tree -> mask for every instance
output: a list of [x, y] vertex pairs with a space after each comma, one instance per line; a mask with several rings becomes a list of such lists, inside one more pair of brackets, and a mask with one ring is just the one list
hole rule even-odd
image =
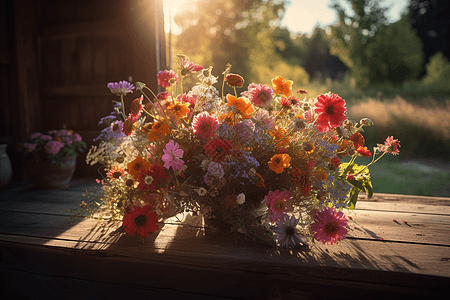
[[351, 5], [354, 15], [349, 15], [338, 3], [334, 2], [334, 9], [338, 12], [339, 23], [331, 28], [332, 34], [331, 50], [350, 68], [352, 75], [362, 88], [372, 83], [383, 83], [387, 82], [399, 84], [409, 79], [415, 79], [422, 69], [423, 59], [420, 40], [409, 23], [409, 16], [403, 16], [401, 20], [393, 24], [389, 24], [385, 15], [388, 8], [380, 5], [380, 1], [370, 0], [347, 0]]
[[[409, 10], [411, 14], [410, 21], [413, 27], [422, 41], [422, 48], [424, 55], [424, 64], [426, 64], [430, 61], [430, 57], [439, 52], [440, 52], [450, 60], [450, 2], [447, 0], [410, 0]], [[421, 75], [426, 74], [423, 71]]]
[[280, 0], [217, 0], [213, 1], [205, 0], [194, 0], [190, 9], [179, 13], [175, 17], [175, 21], [182, 29], [182, 33], [177, 38], [176, 48], [195, 62], [205, 67], [213, 66], [218, 74], [223, 71], [228, 63], [232, 64], [232, 72], [240, 74], [247, 80], [252, 80], [251, 75], [250, 56], [254, 49], [258, 49], [260, 53], [266, 51], [271, 52], [274, 47], [273, 41], [272, 28], [284, 13], [284, 1]]
[[410, 16], [405, 14], [399, 21], [388, 26], [383, 26], [374, 37], [374, 42], [369, 45], [367, 49], [368, 57], [367, 65], [370, 72], [368, 75], [370, 82], [383, 82], [387, 81], [396, 84], [400, 84], [407, 80], [416, 79], [420, 74], [423, 64], [423, 59], [422, 44], [419, 38], [409, 22]]

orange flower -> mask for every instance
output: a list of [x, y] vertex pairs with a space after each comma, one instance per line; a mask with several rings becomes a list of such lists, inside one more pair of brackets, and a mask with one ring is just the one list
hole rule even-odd
[[246, 101], [244, 98], [240, 97], [241, 98], [236, 98], [228, 93], [227, 98], [227, 103], [229, 107], [235, 106], [237, 110], [241, 113], [243, 118], [246, 119], [250, 118], [249, 114], [251, 114], [254, 110], [252, 106], [250, 101]]
[[140, 176], [142, 171], [147, 170], [149, 170], [151, 166], [150, 162], [146, 161], [145, 159], [140, 156], [139, 156], [134, 159], [134, 160], [127, 164], [128, 173], [133, 176], [134, 176], [135, 179], [138, 179]]
[[236, 122], [235, 117], [232, 111], [230, 111], [228, 112], [223, 114], [219, 114], [218, 117], [220, 123], [227, 123], [230, 127], [234, 126]]
[[270, 131], [269, 130], [269, 135], [274, 138], [273, 143], [278, 147], [285, 147], [289, 145], [289, 138], [287, 135], [285, 138], [286, 133], [285, 129], [281, 127], [276, 127], [276, 128]]
[[148, 133], [147, 137], [149, 141], [155, 141], [161, 137], [162, 136], [164, 136], [170, 132], [170, 127], [161, 121], [156, 121], [153, 125], [150, 131], [150, 133]]
[[277, 76], [276, 78], [272, 79], [272, 83], [275, 94], [282, 94], [286, 97], [288, 97], [292, 95], [292, 87], [293, 81], [288, 80], [284, 80], [281, 76]]
[[168, 106], [168, 110], [174, 115], [178, 118], [182, 118], [186, 117], [190, 110], [189, 107], [190, 103], [189, 102], [182, 104], [178, 102], [175, 102], [175, 104], [172, 104]]
[[290, 156], [287, 154], [275, 154], [271, 159], [269, 163], [269, 167], [270, 169], [278, 174], [281, 174], [284, 170], [284, 169], [289, 167], [290, 165]]

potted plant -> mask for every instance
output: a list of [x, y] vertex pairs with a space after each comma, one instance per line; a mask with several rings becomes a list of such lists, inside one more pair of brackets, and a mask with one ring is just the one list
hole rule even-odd
[[24, 169], [36, 186], [46, 188], [53, 188], [67, 185], [71, 180], [75, 170], [77, 152], [81, 152], [86, 148], [86, 144], [82, 139], [81, 135], [70, 130], [64, 129], [59, 130], [53, 130], [49, 131], [45, 134], [38, 132], [32, 134], [26, 142], [20, 145], [20, 150], [22, 150], [24, 158]]

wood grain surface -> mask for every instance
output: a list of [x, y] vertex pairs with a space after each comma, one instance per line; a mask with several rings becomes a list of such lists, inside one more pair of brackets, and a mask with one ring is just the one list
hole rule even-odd
[[3, 277], [3, 286], [12, 298], [16, 296], [33, 298], [36, 293], [47, 297], [76, 299], [80, 298], [99, 299], [103, 293], [114, 296], [125, 295], [131, 288], [136, 295], [149, 296], [178, 296], [184, 299], [326, 299], [330, 297], [341, 299], [363, 296], [367, 299], [391, 299], [408, 296], [438, 297], [444, 293], [450, 283], [450, 198], [439, 198], [378, 194], [369, 200], [360, 199], [355, 210], [349, 213], [349, 232], [347, 238], [333, 247], [318, 243], [312, 244], [306, 249], [290, 250], [243, 244], [234, 236], [206, 236], [200, 216], [181, 215], [160, 221], [158, 230], [143, 242], [126, 234], [118, 221], [73, 218], [70, 209], [75, 209], [83, 199], [84, 190], [94, 190], [95, 184], [93, 180], [77, 179], [70, 186], [53, 190], [36, 190], [25, 182], [0, 192], [0, 270]]

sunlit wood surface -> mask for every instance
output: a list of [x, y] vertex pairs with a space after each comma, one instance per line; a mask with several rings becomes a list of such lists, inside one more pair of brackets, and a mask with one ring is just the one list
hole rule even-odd
[[303, 250], [283, 250], [239, 243], [234, 237], [206, 236], [199, 217], [170, 218], [160, 223], [158, 231], [142, 242], [125, 234], [120, 223], [90, 219], [72, 219], [70, 209], [76, 209], [82, 200], [86, 200], [82, 195], [86, 189], [93, 190], [96, 184], [93, 180], [77, 179], [67, 187], [53, 190], [36, 190], [26, 183], [16, 183], [0, 192], [0, 270], [7, 299], [36, 299], [42, 296], [48, 299], [102, 299], [135, 296], [149, 297], [158, 296], [186, 299], [345, 299], [362, 296], [366, 299], [399, 299], [406, 296], [438, 297], [444, 294], [450, 284], [450, 198], [442, 198], [377, 194], [370, 200], [359, 199], [356, 210], [351, 212], [348, 238], [333, 247], [316, 243]]

